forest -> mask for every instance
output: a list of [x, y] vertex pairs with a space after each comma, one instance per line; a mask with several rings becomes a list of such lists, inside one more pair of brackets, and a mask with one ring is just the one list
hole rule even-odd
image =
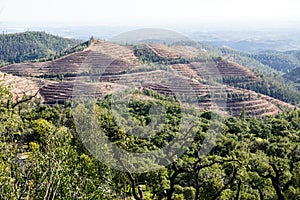
[[14, 63], [18, 63], [28, 61], [38, 60], [38, 59], [57, 54], [71, 48], [80, 43], [80, 41], [73, 39], [68, 39], [57, 36], [50, 35], [44, 32], [33, 32], [27, 31], [29, 32], [10, 34], [0, 34], [0, 63], [1, 65]]
[[284, 76], [283, 76], [285, 79], [293, 81], [298, 89], [299, 91], [300, 89], [299, 83], [300, 81], [299, 79], [300, 75], [300, 67], [298, 67], [292, 70], [288, 73], [284, 74]]
[[[115, 115], [111, 113], [112, 100], [110, 96], [95, 103], [92, 108], [84, 104], [68, 102], [63, 105], [58, 105], [51, 107], [43, 105], [39, 100], [14, 102], [10, 91], [1, 82], [0, 95], [0, 144], [1, 148], [0, 163], [0, 199], [161, 199], [169, 200], [174, 199], [253, 199], [268, 200], [300, 199], [300, 112], [296, 110], [259, 119], [246, 117], [243, 112], [237, 117], [227, 116], [223, 118], [220, 114], [212, 112], [202, 112], [198, 113], [192, 110], [183, 111], [175, 100], [148, 90], [136, 91], [155, 99], [155, 101], [131, 100], [129, 104], [128, 114], [133, 121], [145, 127], [150, 122], [149, 109], [154, 106], [159, 105], [166, 109], [165, 117], [166, 122], [153, 138], [138, 138], [131, 134], [130, 125], [132, 121], [128, 119], [121, 128], [115, 121]], [[183, 134], [189, 135], [190, 131], [195, 133], [190, 146], [186, 150], [184, 154], [168, 165], [161, 165], [158, 170], [141, 173], [134, 173], [128, 167], [120, 171], [104, 164], [93, 156], [85, 147], [76, 130], [76, 124], [74, 120], [75, 113], [83, 114], [86, 109], [91, 109], [97, 115], [97, 120], [92, 122], [101, 126], [110, 141], [126, 151], [135, 152], [149, 152], [161, 148], [171, 141], [180, 130], [179, 123], [184, 114], [198, 119], [188, 131]], [[215, 134], [219, 131], [218, 137], [212, 140], [213, 147], [204, 157], [198, 153], [206, 145], [204, 139]], [[90, 115], [82, 116], [88, 120]], [[118, 116], [122, 121], [124, 116]]]

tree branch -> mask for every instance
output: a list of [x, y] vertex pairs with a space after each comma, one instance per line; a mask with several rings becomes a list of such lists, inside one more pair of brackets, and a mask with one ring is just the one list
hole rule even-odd
[[24, 103], [31, 100], [37, 96], [40, 90], [40, 88], [35, 94], [27, 97], [24, 96], [22, 100], [18, 101], [11, 106], [11, 108], [14, 108], [20, 104]]
[[133, 193], [134, 198], [137, 200], [144, 200], [144, 195], [142, 189], [142, 188], [139, 184], [138, 189], [138, 193], [137, 195], [136, 188], [136, 183], [134, 178], [132, 174], [128, 168], [126, 167], [124, 163], [120, 157], [121, 156], [116, 156], [118, 160], [122, 166], [125, 171], [126, 174], [129, 178], [131, 182], [131, 186]]

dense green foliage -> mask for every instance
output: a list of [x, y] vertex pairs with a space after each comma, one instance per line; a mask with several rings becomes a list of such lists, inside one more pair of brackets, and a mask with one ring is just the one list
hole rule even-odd
[[18, 63], [26, 61], [29, 61], [46, 57], [52, 54], [55, 54], [66, 50], [80, 43], [80, 41], [72, 39], [68, 39], [56, 36], [51, 35], [43, 32], [23, 32], [25, 33], [8, 34], [4, 34], [0, 35], [0, 64], [13, 63]]
[[296, 57], [292, 55], [287, 53], [274, 52], [272, 53], [263, 53], [255, 54], [251, 55], [251, 57], [257, 60], [262, 63], [262, 64], [267, 65], [278, 71], [286, 72], [290, 70], [300, 66], [300, 62]]
[[254, 54], [243, 52], [237, 50], [231, 49], [224, 47], [220, 48], [215, 48], [214, 51], [226, 58], [231, 58], [236, 62], [252, 70], [258, 70], [270, 73], [285, 73], [297, 67], [299, 67], [300, 63], [300, 55], [299, 51], [288, 51], [286, 52], [268, 51]]
[[159, 56], [146, 46], [137, 46], [135, 47], [134, 48], [134, 53], [140, 60], [141, 61], [145, 63], [150, 63], [167, 64], [185, 64], [190, 62], [186, 59], [182, 58], [175, 59], [163, 58]]
[[[192, 143], [185, 153], [173, 163], [156, 171], [139, 174], [134, 174], [129, 171], [121, 172], [104, 165], [99, 161], [91, 156], [84, 146], [75, 129], [73, 118], [73, 112], [80, 112], [88, 108], [83, 105], [79, 105], [73, 110], [69, 105], [49, 107], [43, 105], [38, 102], [26, 102], [14, 107], [10, 92], [1, 85], [0, 96], [0, 144], [1, 148], [0, 157], [0, 199], [141, 199], [179, 199], [264, 199], [268, 200], [279, 199], [300, 199], [300, 112], [295, 110], [275, 117], [268, 117], [260, 120], [253, 118], [247, 118], [243, 115], [237, 118], [228, 116], [224, 120], [216, 114], [210, 112], [198, 113], [192, 110], [187, 113], [192, 116], [199, 116], [191, 130], [197, 134], [192, 138]], [[131, 117], [126, 120], [119, 116], [123, 126], [118, 126], [111, 111], [111, 100], [109, 96], [92, 108], [98, 116], [97, 122], [89, 121], [101, 125], [112, 142], [127, 151], [140, 152], [147, 152], [161, 148], [168, 143], [179, 130], [178, 123], [183, 116], [182, 110], [177, 101], [169, 97], [165, 97], [149, 90], [136, 92], [156, 99], [152, 101], [146, 101], [131, 99], [128, 104], [130, 109], [127, 114]], [[162, 129], [150, 138], [138, 138], [131, 134], [133, 122], [146, 127], [155, 113], [150, 114], [151, 107], [161, 105], [167, 111], [162, 115], [156, 116], [166, 119]], [[212, 150], [205, 156], [199, 156], [199, 151], [209, 143], [213, 145]], [[216, 134], [219, 129], [221, 134], [215, 140], [208, 140], [208, 143], [203, 143], [204, 139]], [[142, 185], [142, 194], [137, 193], [137, 185]], [[189, 139], [189, 131], [185, 136]]]
[[300, 60], [300, 51], [298, 50], [290, 50], [292, 51], [288, 51], [284, 52], [285, 54], [290, 55], [297, 59], [298, 60]]
[[271, 67], [267, 65], [265, 65], [260, 62], [252, 57], [252, 54], [243, 52], [237, 50], [231, 49], [224, 47], [214, 50], [217, 52], [222, 56], [226, 58], [230, 58], [241, 65], [246, 67], [252, 70], [256, 70], [258, 69], [267, 73], [270, 73], [277, 72], [276, 70]]
[[297, 68], [296, 68], [292, 70], [288, 73], [284, 74], [283, 77], [288, 80], [293, 81], [297, 86], [300, 91], [300, 67], [299, 67]]

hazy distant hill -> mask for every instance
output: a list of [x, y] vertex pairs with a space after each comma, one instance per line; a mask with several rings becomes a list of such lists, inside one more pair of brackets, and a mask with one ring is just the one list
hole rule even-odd
[[296, 40], [285, 38], [286, 39], [281, 39], [277, 38], [279, 39], [274, 39], [270, 40], [266, 39], [257, 40], [253, 39], [247, 40], [243, 39], [239, 40], [230, 40], [232, 39], [226, 40], [220, 40], [202, 41], [205, 43], [213, 46], [220, 47], [228, 47], [236, 49], [242, 51], [250, 53], [258, 53], [258, 52], [271, 50], [278, 51], [287, 51], [293, 49], [298, 49], [300, 48], [299, 43], [299, 41], [294, 41]]
[[50, 55], [70, 48], [80, 43], [80, 40], [68, 39], [64, 38], [45, 33], [46, 32], [23, 32], [25, 33], [8, 34], [4, 34], [0, 35], [0, 63], [16, 63], [43, 58]]

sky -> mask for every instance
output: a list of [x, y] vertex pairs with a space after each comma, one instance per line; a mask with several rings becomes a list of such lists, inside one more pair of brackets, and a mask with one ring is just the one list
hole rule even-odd
[[210, 22], [246, 22], [250, 21], [254, 23], [284, 21], [300, 21], [300, 1], [296, 0], [186, 0], [182, 1], [176, 0], [109, 0], [105, 1], [101, 0], [0, 0], [0, 22], [31, 22], [44, 23], [55, 22], [79, 24], [118, 25], [146, 25], [144, 24], [155, 25], [187, 23], [192, 24]]

